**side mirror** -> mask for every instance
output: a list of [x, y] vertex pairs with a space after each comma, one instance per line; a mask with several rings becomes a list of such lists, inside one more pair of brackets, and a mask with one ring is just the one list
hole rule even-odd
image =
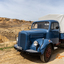
[[57, 29], [59, 29], [58, 25], [56, 28]]

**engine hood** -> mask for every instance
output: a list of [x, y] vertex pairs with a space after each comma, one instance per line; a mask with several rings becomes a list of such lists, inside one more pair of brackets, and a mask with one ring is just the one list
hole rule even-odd
[[30, 37], [30, 38], [41, 37], [43, 36], [44, 38], [44, 35], [49, 31], [45, 29], [33, 29], [31, 30], [25, 31], [21, 31], [22, 33], [26, 33], [31, 36]]
[[47, 33], [49, 31], [45, 29], [33, 29], [31, 30], [26, 31], [22, 31], [20, 32], [25, 32], [29, 34], [40, 33]]

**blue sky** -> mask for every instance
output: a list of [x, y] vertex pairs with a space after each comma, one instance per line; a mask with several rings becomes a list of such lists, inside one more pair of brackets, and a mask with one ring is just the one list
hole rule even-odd
[[26, 20], [30, 21], [28, 20], [34, 21], [39, 20], [37, 19], [45, 15], [50, 14], [64, 14], [64, 0], [0, 0], [0, 17], [14, 18], [16, 18], [22, 20]]

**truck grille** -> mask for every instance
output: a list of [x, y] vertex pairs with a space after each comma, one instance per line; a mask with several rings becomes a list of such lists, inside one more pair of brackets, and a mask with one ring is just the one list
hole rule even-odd
[[18, 40], [18, 46], [22, 47], [22, 49], [25, 49], [26, 41], [26, 34], [20, 33], [19, 31]]

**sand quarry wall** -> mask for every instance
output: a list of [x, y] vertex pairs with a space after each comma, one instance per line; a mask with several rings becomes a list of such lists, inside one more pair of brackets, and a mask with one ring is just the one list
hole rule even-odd
[[[18, 33], [23, 30], [30, 30], [31, 28], [31, 24], [32, 26], [33, 21], [28, 21], [16, 19], [4, 18], [0, 17], [0, 43], [1, 47], [0, 45], [1, 48], [3, 43], [9, 44], [13, 45], [12, 44], [12, 42], [15, 43], [16, 39], [17, 36], [18, 38]], [[7, 46], [6, 44], [5, 47], [6, 46]], [[8, 43], [6, 43], [6, 42], [7, 42]], [[8, 46], [9, 46], [10, 45], [8, 45]]]

